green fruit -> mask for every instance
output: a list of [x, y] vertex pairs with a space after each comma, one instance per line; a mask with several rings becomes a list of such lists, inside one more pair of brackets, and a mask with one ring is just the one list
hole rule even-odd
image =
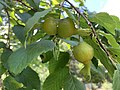
[[78, 45], [73, 47], [73, 54], [75, 58], [75, 59], [84, 64], [86, 64], [90, 62], [94, 55], [94, 51], [92, 47], [93, 46], [91, 46], [85, 42], [83, 42]]
[[45, 32], [49, 35], [56, 35], [57, 31], [57, 22], [53, 17], [50, 17], [46, 18], [43, 24], [43, 28]]
[[63, 38], [65, 38], [69, 37], [75, 33], [76, 31], [74, 23], [72, 20], [73, 19], [67, 18], [60, 20], [58, 24], [58, 35]]

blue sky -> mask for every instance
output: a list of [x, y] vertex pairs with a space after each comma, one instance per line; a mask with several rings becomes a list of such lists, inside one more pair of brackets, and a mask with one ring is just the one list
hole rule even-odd
[[90, 11], [95, 11], [99, 12], [104, 6], [107, 2], [107, 0], [86, 0], [85, 5], [86, 6], [87, 6]]
[[[92, 11], [101, 12], [106, 12], [110, 14], [111, 15], [115, 15], [119, 17], [120, 19], [120, 0], [86, 0], [85, 5], [89, 10], [89, 11], [94, 12]], [[74, 3], [72, 4], [76, 5], [78, 4]], [[75, 0], [70, 0], [72, 2]]]
[[120, 9], [119, 11], [120, 7], [120, 0], [86, 0], [85, 6], [86, 5], [90, 11], [102, 12], [106, 12], [110, 14], [111, 15], [115, 15], [119, 17], [120, 19]]

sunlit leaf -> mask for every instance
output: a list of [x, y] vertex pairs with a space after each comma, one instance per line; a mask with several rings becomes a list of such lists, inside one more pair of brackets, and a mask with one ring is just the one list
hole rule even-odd
[[4, 22], [3, 21], [1, 16], [0, 19], [0, 23]]
[[63, 1], [65, 0], [52, 0], [52, 1], [54, 5], [59, 4]]

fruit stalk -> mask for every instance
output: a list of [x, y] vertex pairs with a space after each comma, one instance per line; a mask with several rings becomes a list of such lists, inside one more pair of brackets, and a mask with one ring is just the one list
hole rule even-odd
[[90, 62], [86, 64], [83, 65], [85, 66], [81, 69], [80, 74], [82, 74], [84, 76], [85, 80], [89, 81], [91, 79], [91, 75], [90, 68], [91, 63]]

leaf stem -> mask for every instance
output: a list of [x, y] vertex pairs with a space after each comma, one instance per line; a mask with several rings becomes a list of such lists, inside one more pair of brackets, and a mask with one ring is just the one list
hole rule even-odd
[[109, 58], [110, 60], [114, 65], [115, 66], [114, 60], [112, 58], [110, 54], [107, 49], [106, 49], [102, 43], [99, 39], [97, 33], [96, 35], [96, 31], [92, 24], [84, 14], [85, 13], [81, 13], [80, 10], [75, 7], [69, 0], [64, 0], [67, 2], [74, 8], [77, 13], [83, 17], [92, 30], [93, 34], [97, 41], [100, 46], [104, 51]]

